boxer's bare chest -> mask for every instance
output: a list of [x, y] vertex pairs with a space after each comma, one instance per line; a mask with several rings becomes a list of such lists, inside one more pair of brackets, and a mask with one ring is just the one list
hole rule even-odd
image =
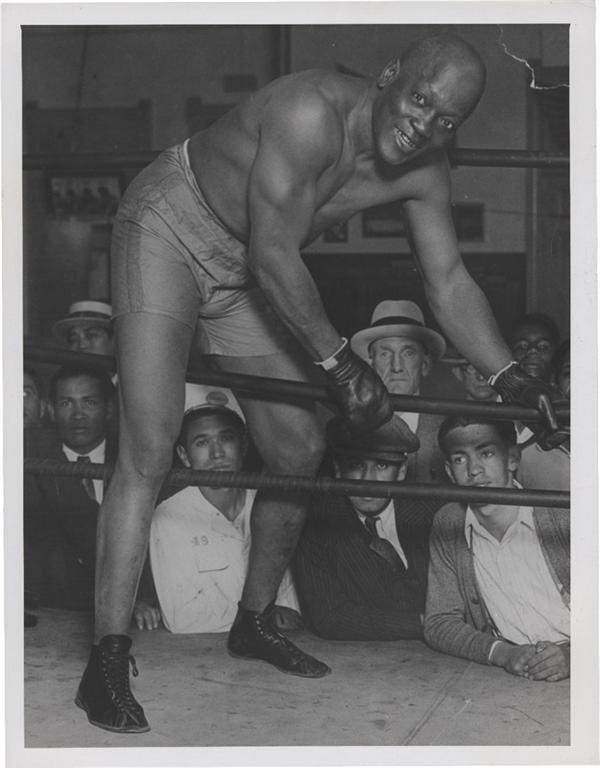
[[317, 201], [312, 220], [310, 239], [314, 238], [334, 224], [345, 221], [360, 211], [386, 202], [406, 200], [415, 193], [416, 186], [415, 173], [410, 169], [386, 175], [381, 173], [373, 159], [363, 160], [351, 158], [345, 168], [340, 168], [333, 178], [324, 177], [317, 183]]

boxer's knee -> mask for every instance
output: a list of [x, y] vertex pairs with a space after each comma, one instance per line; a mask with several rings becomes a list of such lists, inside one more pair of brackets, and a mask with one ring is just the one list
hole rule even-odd
[[133, 440], [126, 440], [122, 441], [119, 453], [119, 463], [139, 481], [155, 484], [161, 484], [172, 465], [173, 459], [173, 446], [175, 438], [165, 429], [157, 429], [155, 430], [145, 430]]
[[277, 440], [274, 435], [273, 446], [274, 450], [267, 456], [263, 457], [268, 471], [280, 474], [290, 474], [302, 476], [308, 476], [315, 475], [321, 463], [325, 448], [324, 438], [321, 432], [314, 424], [310, 429], [298, 429], [288, 433], [285, 440]]

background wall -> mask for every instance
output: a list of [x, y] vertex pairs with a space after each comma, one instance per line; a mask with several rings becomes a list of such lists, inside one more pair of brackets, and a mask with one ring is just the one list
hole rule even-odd
[[[441, 29], [432, 25], [254, 27], [23, 27], [23, 104], [36, 106], [25, 122], [24, 151], [52, 151], [52, 142], [63, 151], [161, 149], [184, 139], [194, 127], [193, 104], [228, 107], [246, 96], [246, 89], [262, 86], [288, 66], [292, 72], [311, 67], [340, 67], [369, 76], [377, 76], [387, 61], [419, 35]], [[47, 172], [28, 172], [24, 174], [25, 333], [39, 337], [65, 312], [70, 302], [87, 296], [100, 299], [111, 290], [108, 283], [110, 221], [97, 216], [58, 216], [53, 213]], [[459, 131], [458, 147], [545, 149], [532, 144], [529, 126], [531, 93], [529, 68], [506, 53], [499, 38], [519, 57], [535, 62], [536, 66], [568, 66], [568, 30], [566, 26], [462, 25], [455, 29], [482, 53], [488, 67], [488, 87], [476, 112]], [[453, 170], [454, 202], [482, 203], [484, 206], [484, 235], [480, 242], [461, 242], [461, 248], [479, 273], [503, 326], [508, 324], [517, 309], [526, 307], [525, 275], [531, 259], [528, 225], [534, 212], [529, 201], [532, 173], [518, 169], [457, 168]], [[306, 250], [311, 268], [324, 294], [330, 294], [337, 260], [327, 262], [314, 254], [372, 254], [382, 261], [375, 270], [366, 263], [344, 271], [365, 284], [365, 264], [372, 284], [376, 275], [386, 274], [395, 278], [383, 283], [378, 279], [376, 288], [399, 291], [403, 285], [419, 285], [408, 259], [409, 250], [405, 238], [362, 237], [362, 220], [360, 214], [349, 221], [347, 242], [328, 243], [321, 238]], [[367, 322], [376, 290], [364, 291], [353, 307], [353, 321], [360, 325]], [[348, 302], [340, 298], [331, 301], [332, 320], [348, 324]], [[124, 187], [138, 170], [123, 167], [119, 177]], [[537, 293], [550, 307], [555, 292], [543, 290]], [[53, 136], [43, 119], [62, 126]]]

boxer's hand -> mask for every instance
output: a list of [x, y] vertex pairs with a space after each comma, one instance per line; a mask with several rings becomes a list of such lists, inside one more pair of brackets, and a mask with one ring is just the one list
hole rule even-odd
[[537, 409], [543, 415], [543, 422], [526, 422], [525, 424], [534, 434], [537, 442], [543, 450], [551, 450], [564, 442], [569, 436], [570, 432], [568, 428], [559, 426], [551, 398], [551, 388], [540, 379], [529, 375], [514, 361], [510, 366], [489, 380], [490, 385], [500, 394], [503, 402], [517, 404]]
[[393, 413], [387, 391], [383, 383], [371, 367], [353, 352], [347, 343], [336, 355], [336, 365], [327, 371], [330, 392], [334, 401], [339, 407], [350, 434], [359, 434], [376, 428], [391, 419]]

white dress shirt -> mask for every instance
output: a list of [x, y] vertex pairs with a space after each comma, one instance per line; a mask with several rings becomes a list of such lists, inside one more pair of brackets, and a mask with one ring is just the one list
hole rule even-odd
[[[91, 463], [105, 463], [105, 458], [106, 442], [104, 439], [98, 446], [88, 453], [81, 454], [74, 451], [63, 443], [62, 449], [69, 461], [76, 462], [80, 456], [89, 456]], [[100, 479], [93, 479], [92, 482], [97, 503], [101, 504], [103, 499], [104, 482]]]
[[[150, 539], [150, 556], [153, 575], [164, 624], [170, 631], [175, 633], [222, 632], [229, 630], [236, 615], [247, 571], [250, 542], [250, 516], [256, 490], [247, 490], [242, 510], [233, 522], [228, 519], [194, 487], [187, 487], [156, 507], [151, 526]], [[277, 604], [300, 610], [289, 570], [284, 575], [276, 600]]]
[[479, 589], [489, 612], [499, 632], [505, 639], [518, 644], [534, 644], [538, 641], [563, 642], [570, 638], [570, 612], [561, 595], [550, 572], [537, 535], [531, 507], [519, 507], [517, 517], [499, 541], [480, 524], [472, 509], [468, 506], [465, 519], [465, 535], [468, 545], [472, 545], [475, 572]]
[[[376, 517], [379, 518], [376, 524], [377, 530], [381, 538], [387, 539], [395, 547], [407, 570], [408, 566], [407, 558], [400, 543], [397, 531], [394, 506], [393, 501], [390, 501], [386, 508]], [[366, 516], [357, 510], [357, 514], [363, 526]]]

